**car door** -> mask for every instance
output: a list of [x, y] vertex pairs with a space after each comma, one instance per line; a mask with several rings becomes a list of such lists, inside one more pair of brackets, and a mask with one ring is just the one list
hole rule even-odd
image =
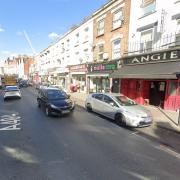
[[101, 113], [103, 105], [103, 94], [95, 94], [92, 96], [93, 100], [93, 104], [92, 105], [93, 111], [100, 113]]
[[108, 117], [114, 119], [116, 113], [118, 109], [118, 105], [117, 104], [110, 96], [106, 95], [104, 95], [103, 98], [103, 114]]
[[44, 91], [40, 92], [42, 93], [41, 96], [41, 102], [43, 107], [45, 108], [47, 103], [47, 93]]

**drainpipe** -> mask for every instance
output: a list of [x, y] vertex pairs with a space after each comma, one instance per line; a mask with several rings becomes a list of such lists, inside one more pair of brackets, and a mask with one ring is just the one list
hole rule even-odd
[[[179, 72], [175, 74], [177, 75], [176, 76], [178, 80], [178, 83], [180, 83], [180, 72]], [[180, 126], [180, 109], [179, 107], [179, 111], [178, 122], [178, 126]], [[179, 89], [179, 86], [178, 87]]]

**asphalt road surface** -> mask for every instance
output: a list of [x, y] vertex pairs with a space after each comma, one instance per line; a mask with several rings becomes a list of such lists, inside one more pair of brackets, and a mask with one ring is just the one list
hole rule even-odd
[[11, 100], [4, 102], [1, 94], [0, 103], [0, 180], [118, 180], [135, 179], [146, 180], [150, 179], [155, 180], [161, 179], [166, 180], [179, 180], [180, 176], [180, 155], [173, 152], [158, 144], [140, 136], [134, 132], [119, 126], [93, 113], [89, 113], [77, 106], [72, 116], [56, 117], [47, 117], [43, 111], [37, 107], [35, 91], [32, 88], [22, 89], [22, 100]]

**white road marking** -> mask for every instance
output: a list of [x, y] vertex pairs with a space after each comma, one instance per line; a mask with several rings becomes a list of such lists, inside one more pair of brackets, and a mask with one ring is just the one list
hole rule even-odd
[[20, 121], [21, 117], [17, 114], [12, 114], [8, 115], [4, 115], [0, 116], [0, 131], [15, 130], [19, 130], [22, 128], [18, 127], [21, 125]]

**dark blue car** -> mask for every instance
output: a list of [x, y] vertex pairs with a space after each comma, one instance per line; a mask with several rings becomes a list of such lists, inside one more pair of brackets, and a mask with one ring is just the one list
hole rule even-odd
[[47, 87], [43, 87], [39, 89], [38, 94], [37, 101], [39, 109], [40, 108], [44, 109], [47, 116], [54, 115], [58, 115], [69, 114], [73, 112], [74, 108], [74, 102], [70, 99], [69, 95], [65, 94], [67, 93], [57, 88]]

